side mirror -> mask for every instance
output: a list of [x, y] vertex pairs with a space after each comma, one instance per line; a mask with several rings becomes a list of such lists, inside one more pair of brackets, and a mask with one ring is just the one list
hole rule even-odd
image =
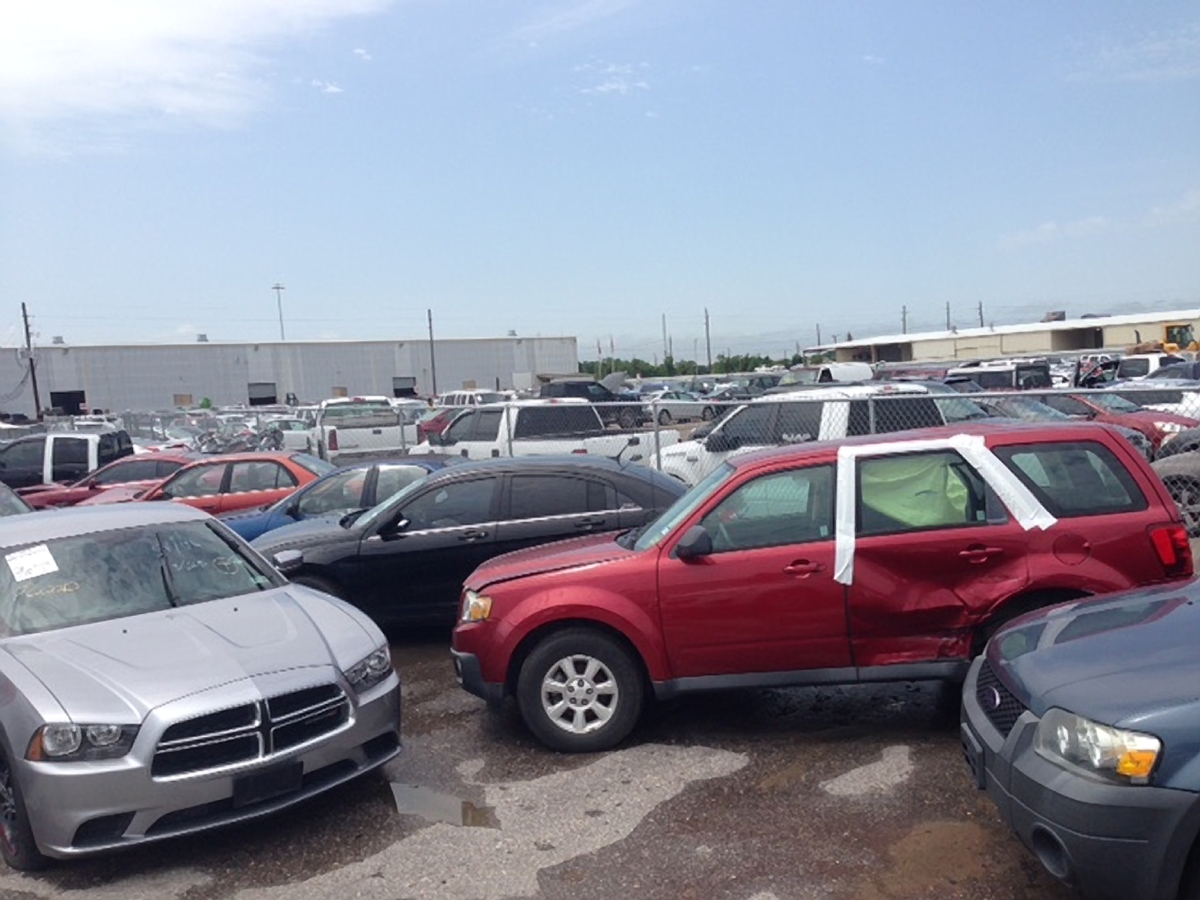
[[675, 556], [681, 560], [686, 561], [700, 558], [711, 554], [713, 550], [712, 540], [709, 534], [702, 526], [696, 525], [687, 530], [675, 547]]
[[399, 538], [408, 527], [410, 523], [406, 518], [400, 517], [400, 518], [381, 527], [378, 533], [380, 537], [386, 540]]
[[634, 435], [629, 437], [626, 445], [627, 447], [638, 446], [640, 445], [640, 436]]
[[284, 576], [288, 576], [299, 570], [302, 566], [304, 561], [304, 557], [302, 552], [298, 550], [283, 550], [273, 555], [272, 561], [276, 569]]
[[301, 520], [301, 515], [298, 502], [296, 502], [288, 505], [284, 510], [284, 514], [288, 517], [297, 520]]
[[713, 431], [705, 438], [705, 448], [710, 452], [718, 453], [731, 451], [737, 449], [740, 444], [739, 438], [727, 436], [723, 431]]

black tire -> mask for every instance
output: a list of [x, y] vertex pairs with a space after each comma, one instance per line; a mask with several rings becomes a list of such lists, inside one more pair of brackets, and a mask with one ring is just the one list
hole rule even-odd
[[658, 413], [658, 423], [662, 426], [668, 426], [672, 421], [671, 413], [668, 410], [664, 409]]
[[340, 587], [328, 579], [313, 574], [300, 574], [290, 579], [292, 583], [299, 584], [325, 593], [339, 599], [346, 599], [344, 593]]
[[0, 855], [11, 869], [22, 871], [35, 871], [45, 868], [49, 861], [38, 849], [33, 836], [22, 792], [6, 755], [0, 752]]
[[638, 415], [636, 411], [632, 409], [624, 409], [619, 412], [617, 420], [619, 425], [622, 429], [629, 430], [636, 428], [638, 424]]
[[715, 410], [711, 407], [704, 407], [701, 413], [702, 420], [706, 422], [711, 421], [715, 418]]
[[[585, 628], [574, 628], [549, 635], [536, 646], [521, 666], [517, 686], [517, 701], [522, 719], [533, 734], [546, 746], [562, 752], [594, 752], [614, 747], [630, 733], [638, 720], [645, 700], [645, 688], [639, 663], [625, 646], [597, 630]], [[543, 690], [552, 680], [562, 685], [563, 691]]]

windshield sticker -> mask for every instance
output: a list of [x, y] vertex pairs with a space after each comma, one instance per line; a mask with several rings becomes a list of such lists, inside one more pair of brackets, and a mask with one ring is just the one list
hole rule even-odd
[[5, 555], [5, 558], [15, 581], [20, 582], [43, 575], [54, 573], [60, 571], [47, 545], [39, 545]]

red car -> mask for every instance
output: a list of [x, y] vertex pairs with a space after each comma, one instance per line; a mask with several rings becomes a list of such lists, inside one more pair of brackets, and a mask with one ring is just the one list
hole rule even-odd
[[1200, 420], [1173, 413], [1144, 408], [1122, 396], [1116, 391], [1096, 391], [1071, 393], [1048, 393], [1038, 398], [1044, 403], [1074, 418], [1127, 427], [1142, 432], [1150, 440], [1155, 454], [1164, 441], [1181, 431], [1200, 427]]
[[179, 451], [165, 451], [140, 454], [124, 457], [98, 469], [71, 485], [41, 484], [19, 489], [18, 493], [35, 509], [70, 506], [95, 497], [117, 485], [134, 490], [143, 490], [172, 474], [182, 467], [198, 458], [194, 453]]
[[214, 514], [269, 505], [288, 495], [301, 486], [335, 469], [333, 465], [304, 453], [294, 452], [248, 452], [205, 457], [182, 468], [165, 480], [147, 489], [115, 488], [79, 505], [130, 501], [175, 500]]
[[1174, 502], [1146, 462], [1118, 432], [1100, 424], [1022, 425], [980, 424], [781, 448], [731, 458], [645, 528], [619, 536], [599, 535], [509, 554], [483, 564], [467, 579], [452, 644], [456, 670], [464, 688], [493, 702], [514, 694], [524, 722], [543, 743], [560, 751], [593, 751], [613, 746], [632, 730], [649, 690], [660, 698], [708, 689], [963, 678], [970, 660], [999, 625], [1019, 614], [1060, 601], [1188, 577], [1193, 567], [1187, 535]]

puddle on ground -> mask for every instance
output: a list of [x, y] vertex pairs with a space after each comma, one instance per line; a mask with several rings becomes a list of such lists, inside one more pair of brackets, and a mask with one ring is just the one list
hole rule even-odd
[[420, 786], [393, 782], [390, 785], [398, 811], [403, 815], [416, 815], [430, 822], [440, 822], [456, 826], [496, 828], [500, 826], [493, 807], [478, 807], [473, 803]]

